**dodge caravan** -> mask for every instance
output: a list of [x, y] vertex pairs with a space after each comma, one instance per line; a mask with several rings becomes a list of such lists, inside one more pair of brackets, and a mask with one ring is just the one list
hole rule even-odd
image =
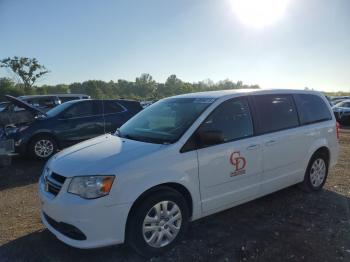
[[338, 153], [338, 128], [329, 104], [324, 96], [314, 91], [268, 90], [229, 90], [188, 94], [163, 99], [141, 111], [118, 129], [114, 135], [108, 134], [83, 142], [59, 152], [48, 161], [39, 182], [39, 191], [42, 204], [41, 217], [44, 224], [59, 239], [69, 245], [80, 248], [94, 248], [125, 242], [140, 254], [152, 256], [173, 247], [184, 234], [189, 222], [238, 205], [295, 184], [310, 192], [321, 190], [326, 180], [329, 168], [336, 164]]

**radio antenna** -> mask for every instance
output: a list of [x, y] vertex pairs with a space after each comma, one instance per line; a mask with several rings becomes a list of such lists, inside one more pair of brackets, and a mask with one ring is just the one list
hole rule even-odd
[[106, 125], [105, 116], [105, 112], [104, 99], [102, 99], [102, 110], [103, 120], [103, 124], [104, 134], [106, 134]]

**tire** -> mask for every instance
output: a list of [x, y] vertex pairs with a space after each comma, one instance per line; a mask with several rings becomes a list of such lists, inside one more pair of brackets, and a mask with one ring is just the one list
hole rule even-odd
[[[126, 239], [127, 244], [139, 254], [144, 257], [148, 258], [159, 255], [175, 246], [178, 241], [182, 238], [187, 228], [189, 219], [189, 209], [185, 199], [178, 191], [168, 187], [163, 187], [141, 201], [132, 211], [128, 220], [127, 226]], [[174, 214], [168, 216], [162, 212], [165, 206], [169, 213], [173, 210]], [[157, 208], [158, 208], [161, 219], [157, 219]], [[169, 232], [173, 236], [172, 240], [169, 236]], [[145, 221], [147, 216], [149, 218], [147, 222]], [[150, 242], [146, 243], [146, 238]]]
[[320, 191], [323, 187], [326, 181], [328, 175], [329, 161], [327, 154], [323, 152], [316, 152], [312, 157], [309, 162], [304, 178], [304, 180], [300, 185], [303, 190], [307, 192], [309, 192]]
[[50, 136], [46, 135], [38, 135], [33, 138], [30, 142], [28, 146], [28, 153], [31, 158], [42, 160], [46, 160], [56, 153], [57, 149], [57, 144], [55, 140], [55, 139]]

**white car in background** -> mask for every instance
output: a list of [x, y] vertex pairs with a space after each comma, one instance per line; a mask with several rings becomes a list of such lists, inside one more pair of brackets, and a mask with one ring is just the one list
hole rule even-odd
[[148, 256], [156, 255], [174, 246], [183, 235], [189, 222], [238, 205], [298, 183], [307, 191], [319, 191], [326, 181], [329, 168], [336, 164], [338, 155], [338, 131], [335, 118], [325, 97], [317, 92], [284, 90], [233, 90], [187, 94], [164, 99], [144, 109], [121, 127], [114, 135], [108, 134], [83, 142], [60, 152], [49, 160], [40, 179], [39, 191], [42, 204], [41, 217], [46, 227], [62, 241], [69, 245], [80, 248], [93, 248], [126, 242], [139, 253]]

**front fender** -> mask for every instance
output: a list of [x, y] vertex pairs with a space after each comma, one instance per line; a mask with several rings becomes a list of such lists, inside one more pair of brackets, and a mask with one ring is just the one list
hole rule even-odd
[[198, 173], [197, 152], [189, 152], [184, 154], [179, 153], [179, 157], [177, 157], [176, 161], [172, 158], [166, 157], [155, 162], [144, 162], [143, 165], [139, 162], [136, 166], [145, 166], [148, 170], [142, 169], [134, 169], [124, 170], [125, 173], [119, 175], [116, 171], [117, 177], [116, 186], [111, 193], [113, 198], [117, 200], [118, 204], [123, 204], [128, 203], [132, 205], [143, 193], [152, 188], [167, 183], [173, 183], [181, 185], [187, 189], [191, 196], [193, 209], [192, 221], [201, 217], [201, 204], [199, 184]]

